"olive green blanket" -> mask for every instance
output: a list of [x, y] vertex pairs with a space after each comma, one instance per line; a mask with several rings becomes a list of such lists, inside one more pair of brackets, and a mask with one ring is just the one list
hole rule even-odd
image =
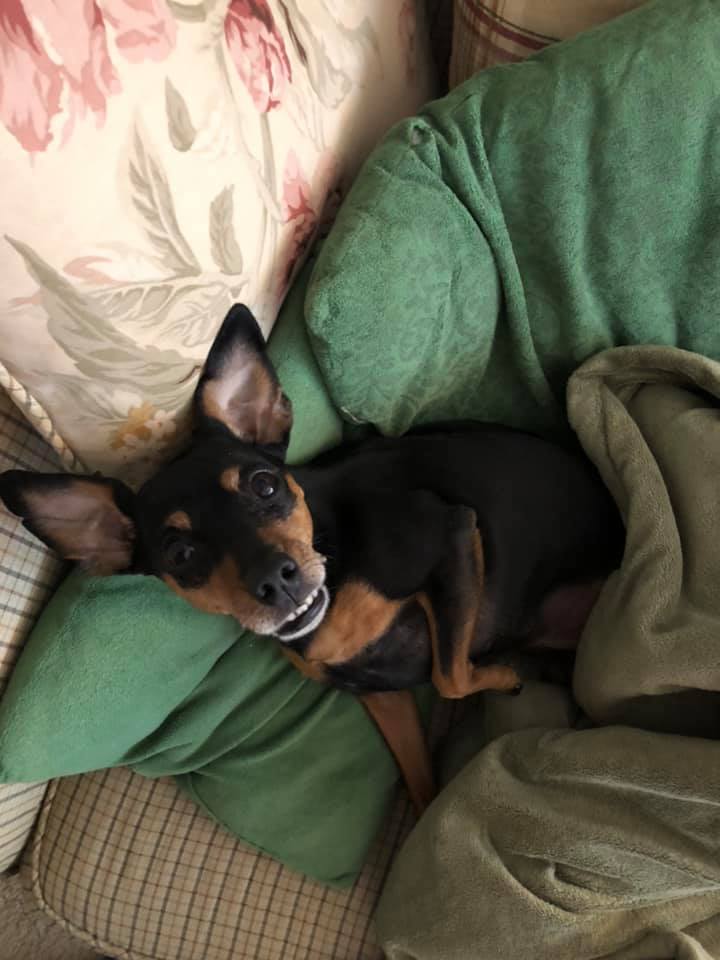
[[[606, 585], [581, 641], [574, 679], [575, 698], [585, 714], [579, 723], [558, 688], [537, 687], [513, 701], [489, 698], [465, 722], [464, 757], [486, 744], [444, 790], [409, 839], [390, 874], [376, 919], [389, 960], [585, 960], [602, 957], [617, 960], [705, 960], [720, 957], [720, 526], [720, 364], [668, 347], [628, 347], [605, 352], [587, 363], [571, 379], [567, 395], [570, 420], [588, 454], [595, 461], [627, 520], [628, 540], [622, 567]], [[454, 738], [459, 765], [463, 737]]]

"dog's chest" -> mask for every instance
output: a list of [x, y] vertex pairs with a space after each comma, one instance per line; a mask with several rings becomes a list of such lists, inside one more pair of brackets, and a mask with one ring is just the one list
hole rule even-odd
[[[379, 632], [373, 630], [374, 624], [359, 615], [357, 621], [357, 644], [345, 648], [350, 655], [342, 660], [336, 658], [326, 662], [326, 676], [333, 685], [354, 693], [405, 689], [426, 683], [430, 679], [432, 667], [432, 655], [429, 631], [424, 611], [415, 599], [399, 604], [392, 621]], [[312, 657], [312, 646], [308, 650]]]

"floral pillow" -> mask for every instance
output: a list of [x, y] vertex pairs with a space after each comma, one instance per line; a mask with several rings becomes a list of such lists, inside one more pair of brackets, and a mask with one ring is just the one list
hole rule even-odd
[[66, 0], [3, 0], [0, 6], [0, 176], [4, 185], [0, 247], [0, 381], [73, 469], [100, 469], [137, 483], [177, 443], [198, 370], [228, 306], [238, 298], [249, 303], [268, 334], [288, 286], [318, 227], [329, 217], [365, 155], [391, 123], [416, 110], [431, 93], [422, 4], [405, 0]]

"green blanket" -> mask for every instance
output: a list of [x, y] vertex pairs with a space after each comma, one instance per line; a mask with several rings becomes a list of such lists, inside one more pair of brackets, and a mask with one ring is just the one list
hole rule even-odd
[[540, 430], [565, 429], [564, 392], [568, 375], [590, 356], [612, 346], [649, 343], [678, 346], [720, 359], [720, 339], [714, 319], [720, 297], [720, 232], [718, 228], [720, 149], [720, 3], [716, 0], [656, 0], [617, 20], [522, 63], [480, 73], [452, 93], [396, 127], [370, 157], [342, 208], [312, 276], [306, 315], [316, 355], [336, 405], [348, 419], [376, 424], [384, 433], [396, 434], [421, 421], [472, 416]]
[[704, 960], [720, 956], [720, 621], [720, 496], [720, 364], [678, 350], [630, 347], [607, 352], [590, 361], [571, 378], [568, 392], [570, 420], [587, 452], [597, 464], [627, 520], [628, 542], [621, 569], [608, 581], [581, 641], [575, 675], [575, 696], [587, 716], [579, 725], [558, 690], [537, 687], [513, 702], [492, 698], [464, 723], [476, 749], [501, 732], [456, 775], [410, 837], [393, 868], [377, 913], [378, 930], [389, 960], [583, 960], [602, 957], [617, 960]]

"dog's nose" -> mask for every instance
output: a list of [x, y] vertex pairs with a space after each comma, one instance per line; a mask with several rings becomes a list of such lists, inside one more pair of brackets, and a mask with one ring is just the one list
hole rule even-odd
[[294, 602], [298, 602], [294, 592], [300, 580], [299, 571], [297, 565], [289, 556], [281, 554], [275, 556], [256, 573], [252, 590], [257, 598], [261, 602], [269, 606], [277, 606], [286, 603], [290, 599]]

